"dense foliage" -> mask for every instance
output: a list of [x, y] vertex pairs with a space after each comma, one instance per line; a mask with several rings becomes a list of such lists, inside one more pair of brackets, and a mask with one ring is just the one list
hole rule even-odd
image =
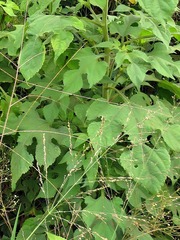
[[161, 240], [180, 239], [180, 210], [179, 206], [180, 196], [180, 109], [179, 104], [180, 90], [179, 83], [180, 75], [179, 46], [180, 34], [178, 11], [178, 0], [140, 0], [136, 1], [98, 0], [61, 1], [57, 0], [9, 0], [0, 2], [0, 137], [0, 239], [35, 240], [60, 240], [64, 239], [101, 240], [129, 239], [134, 240]]

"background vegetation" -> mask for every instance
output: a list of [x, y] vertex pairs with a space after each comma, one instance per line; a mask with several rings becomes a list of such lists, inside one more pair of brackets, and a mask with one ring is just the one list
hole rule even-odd
[[64, 239], [105, 240], [125, 239], [136, 240], [163, 240], [180, 239], [180, 166], [180, 113], [179, 100], [180, 94], [179, 81], [180, 77], [179, 44], [180, 37], [178, 0], [135, 0], [76, 0], [72, 1], [48, 0], [8, 0], [0, 2], [0, 137], [0, 239], [35, 240], [60, 240]]

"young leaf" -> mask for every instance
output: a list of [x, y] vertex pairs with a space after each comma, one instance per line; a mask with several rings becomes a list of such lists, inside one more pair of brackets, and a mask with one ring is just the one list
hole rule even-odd
[[142, 144], [141, 146], [135, 146], [132, 150], [124, 151], [120, 157], [120, 162], [123, 167], [127, 172], [136, 182], [140, 184], [146, 189], [150, 192], [154, 194], [158, 192], [161, 188], [165, 180], [169, 170], [170, 166], [170, 157], [166, 149], [162, 148], [156, 149], [152, 149], [146, 145]]
[[44, 62], [45, 58], [45, 48], [41, 40], [38, 38], [31, 37], [26, 43], [23, 48], [20, 56], [19, 63], [19, 67], [22, 74], [27, 81], [35, 75], [41, 68]]

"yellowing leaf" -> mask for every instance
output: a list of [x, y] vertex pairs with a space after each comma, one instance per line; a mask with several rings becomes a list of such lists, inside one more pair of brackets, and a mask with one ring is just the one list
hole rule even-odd
[[137, 0], [129, 0], [130, 3], [135, 4], [137, 3]]

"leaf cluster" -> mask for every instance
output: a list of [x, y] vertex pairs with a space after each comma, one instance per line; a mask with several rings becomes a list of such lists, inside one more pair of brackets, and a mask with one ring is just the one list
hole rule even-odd
[[[51, 240], [70, 239], [98, 240], [105, 239], [169, 240], [179, 238], [179, 202], [180, 170], [179, 166], [180, 150], [180, 113], [179, 102], [180, 92], [179, 83], [180, 75], [179, 46], [179, 26], [172, 18], [178, 4], [178, 0], [152, 0], [124, 1], [90, 0], [66, 1], [52, 0], [36, 1], [0, 1], [0, 5], [3, 16], [0, 20], [2, 24], [0, 35], [0, 146], [2, 167], [0, 169], [0, 239], [22, 240], [47, 239]], [[11, 22], [11, 28], [6, 24]]]

